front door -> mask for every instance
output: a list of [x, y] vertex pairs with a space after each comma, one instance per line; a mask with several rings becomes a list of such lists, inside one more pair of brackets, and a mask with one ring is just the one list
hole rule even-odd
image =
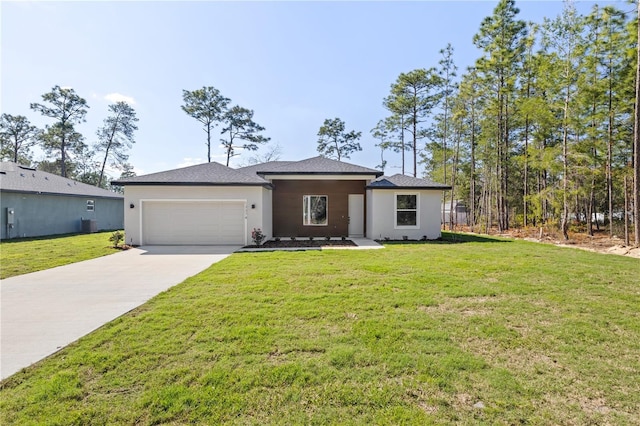
[[349, 218], [348, 231], [349, 237], [364, 237], [364, 194], [348, 194], [348, 212]]

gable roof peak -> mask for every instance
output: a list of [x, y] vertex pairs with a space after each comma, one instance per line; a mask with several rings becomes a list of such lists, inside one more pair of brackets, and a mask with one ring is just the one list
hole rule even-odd
[[276, 174], [299, 175], [311, 175], [315, 174], [320, 175], [370, 175], [379, 176], [382, 174], [380, 171], [333, 159], [331, 159], [321, 155], [297, 161], [284, 162], [276, 167], [264, 167], [262, 171], [258, 164], [255, 168], [256, 172], [260, 174]]

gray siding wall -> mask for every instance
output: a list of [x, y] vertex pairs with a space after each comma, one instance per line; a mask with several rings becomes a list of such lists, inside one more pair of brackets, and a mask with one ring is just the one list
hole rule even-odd
[[[109, 199], [79, 196], [52, 195], [2, 192], [0, 196], [0, 214], [1, 239], [31, 237], [81, 232], [81, 219], [96, 220], [97, 230], [112, 230], [123, 229], [124, 215], [124, 208], [123, 199]], [[15, 212], [15, 223], [12, 229], [7, 228], [7, 208], [13, 208]], [[93, 212], [87, 210], [87, 200], [94, 200], [95, 208]]]

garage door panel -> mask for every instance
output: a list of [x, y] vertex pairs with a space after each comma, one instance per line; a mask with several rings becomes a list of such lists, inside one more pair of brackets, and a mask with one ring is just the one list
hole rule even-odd
[[172, 245], [207, 244], [245, 244], [245, 202], [213, 201], [146, 201], [143, 207], [143, 244]]

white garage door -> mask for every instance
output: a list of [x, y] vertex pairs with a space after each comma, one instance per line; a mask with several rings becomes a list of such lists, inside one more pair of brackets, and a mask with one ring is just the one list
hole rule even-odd
[[144, 201], [142, 211], [142, 238], [143, 244], [152, 245], [207, 245], [230, 244], [245, 244], [245, 203], [234, 201]]

